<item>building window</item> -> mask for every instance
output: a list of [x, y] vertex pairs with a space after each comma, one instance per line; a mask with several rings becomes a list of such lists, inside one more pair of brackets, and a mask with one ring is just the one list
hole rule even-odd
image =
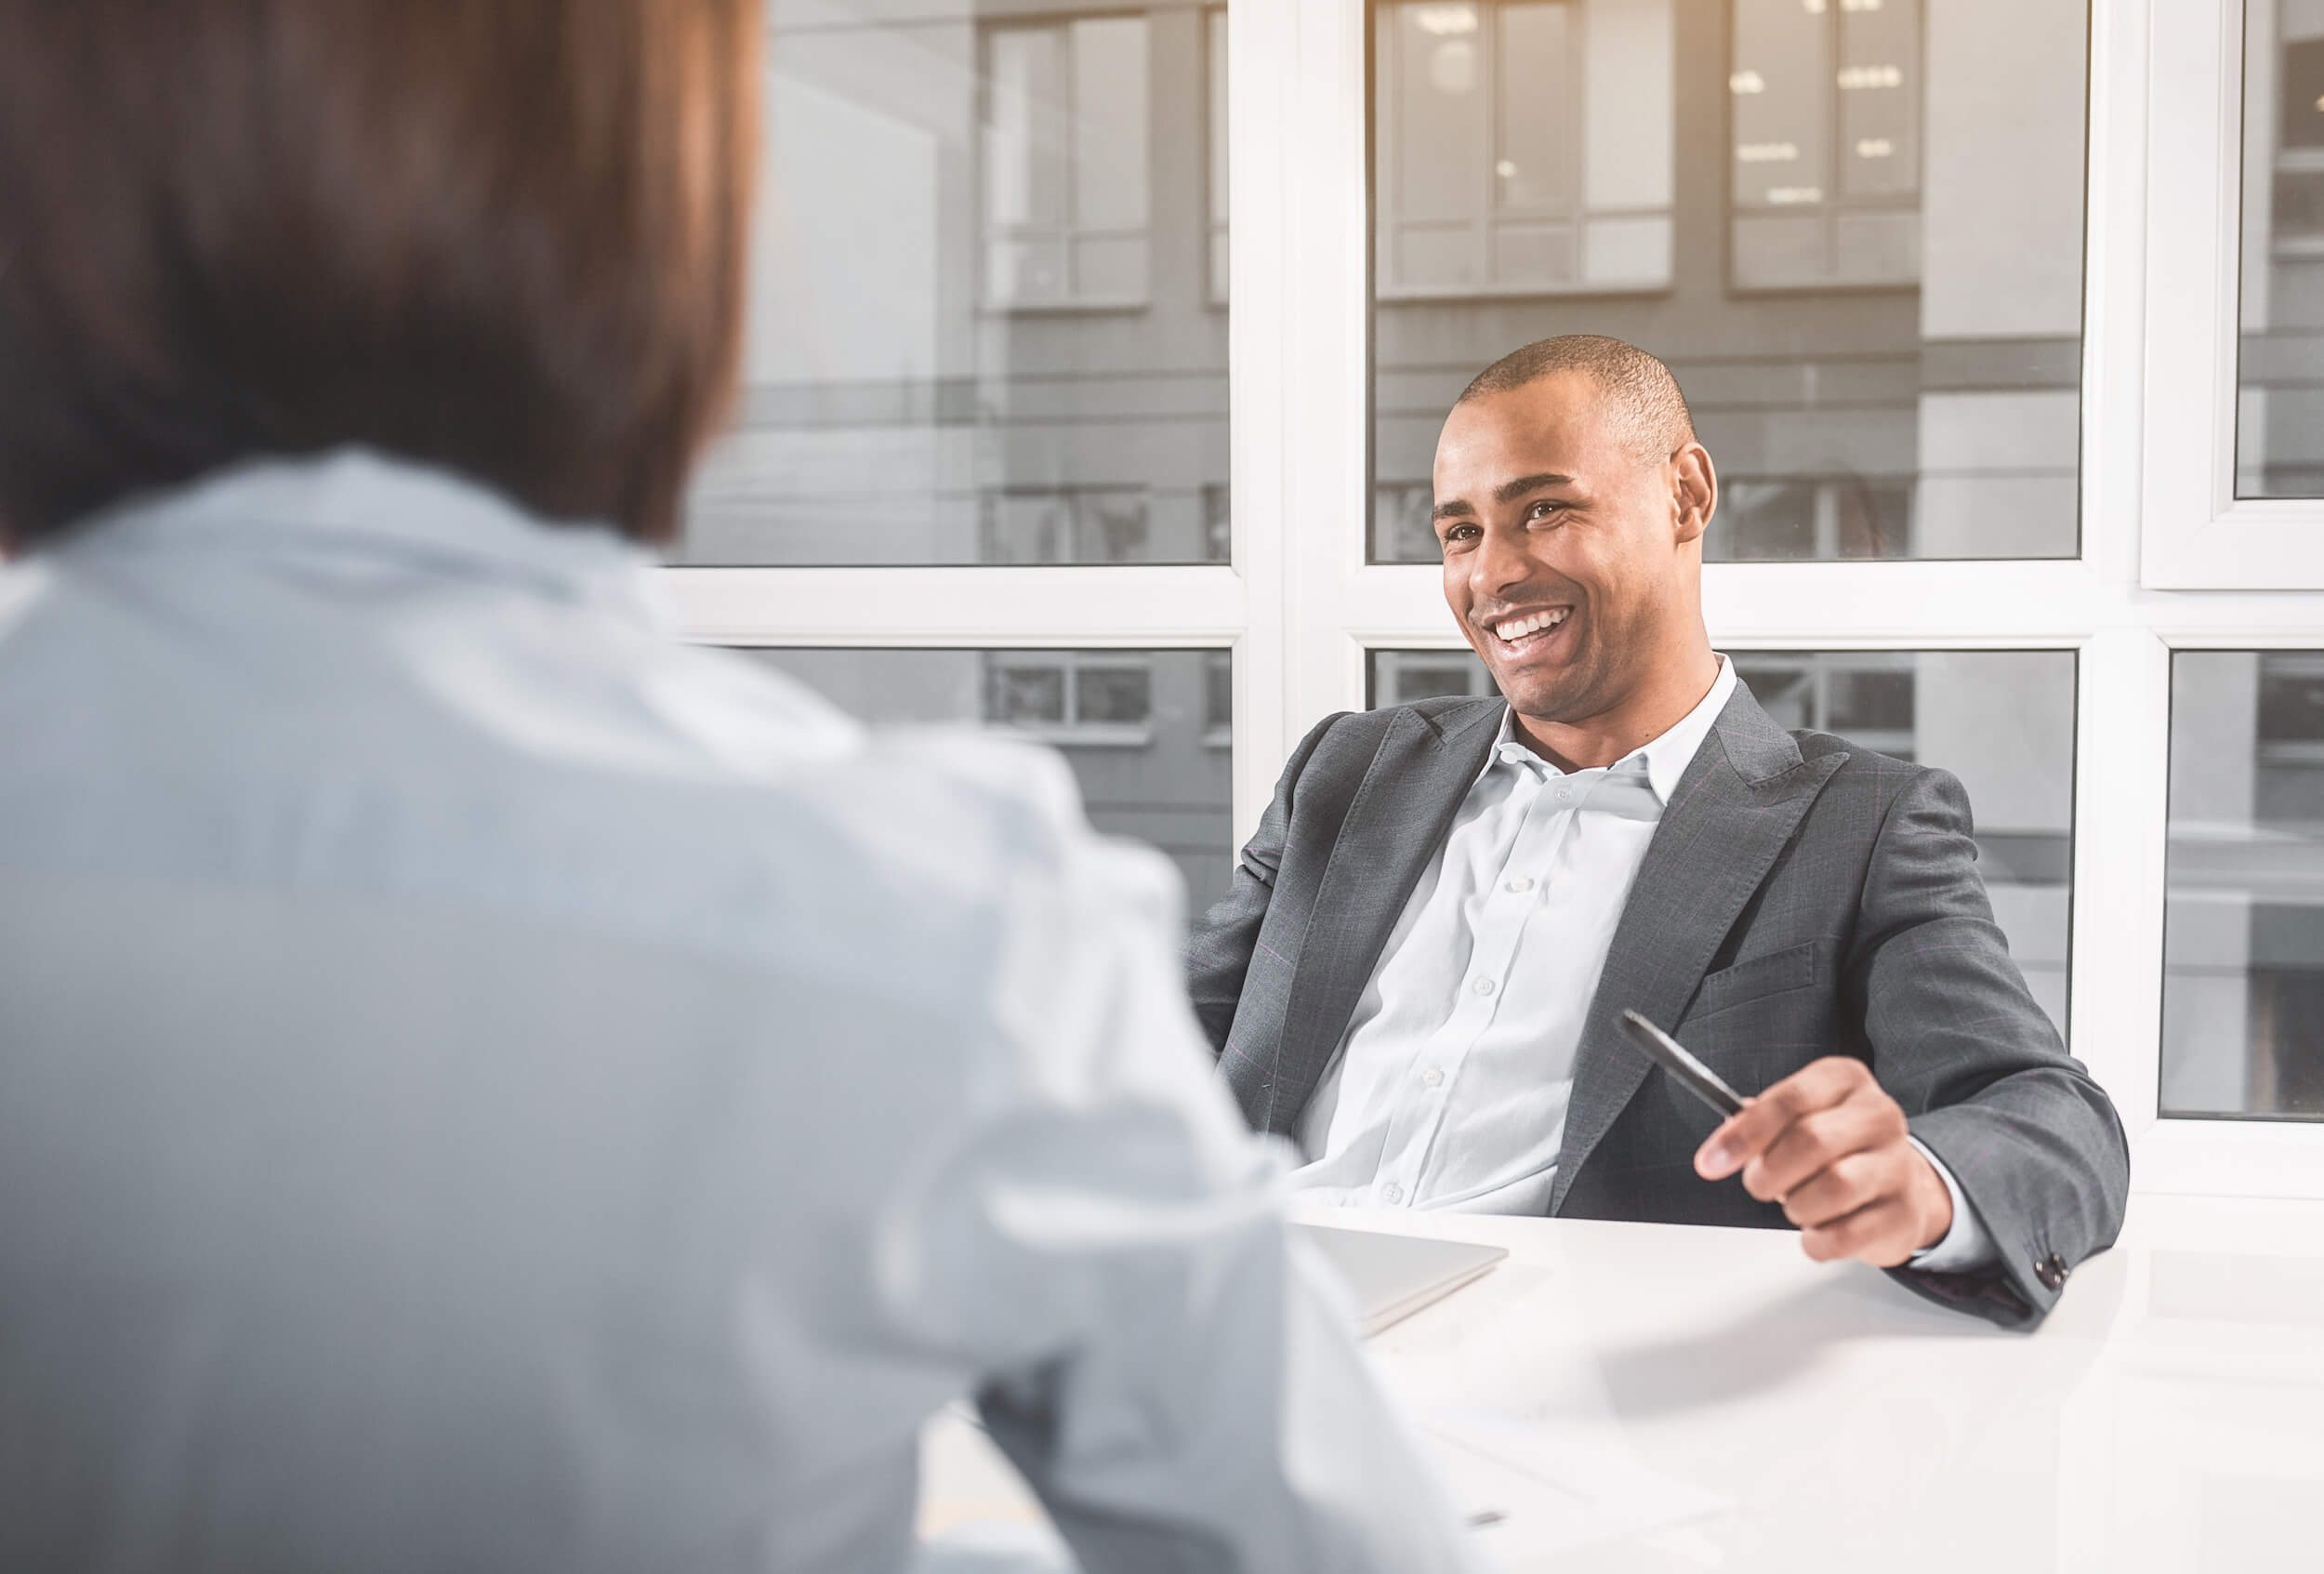
[[1152, 741], [1154, 672], [1150, 658], [1138, 653], [1039, 651], [986, 654], [984, 719], [987, 724], [1022, 732], [1064, 747], [1143, 747]]
[[1818, 477], [1722, 478], [1720, 505], [1705, 542], [1706, 561], [1846, 560], [1914, 556], [1912, 523], [1914, 483], [1910, 477], [1849, 475]]
[[1204, 483], [1200, 490], [1203, 522], [1202, 561], [1223, 563], [1230, 561], [1232, 543], [1231, 508], [1231, 488], [1226, 483]]
[[1228, 120], [1228, 19], [1224, 7], [1212, 7], [1205, 10], [1207, 144], [1207, 192], [1208, 206], [1208, 298], [1213, 305], [1225, 305], [1229, 299], [1229, 214], [1230, 175]]
[[2278, 139], [2272, 174], [2273, 250], [2278, 257], [2313, 258], [2324, 253], [2324, 36], [2288, 38], [2281, 46]]
[[1117, 563], [1152, 560], [1151, 510], [1147, 495], [1138, 488], [1009, 489], [986, 494], [982, 498], [980, 562], [990, 563]]
[[[2259, 761], [2263, 770], [2275, 767], [2305, 771], [2324, 766], [2324, 653], [2293, 652], [2270, 655], [2260, 659], [2256, 731]], [[2291, 795], [2317, 810], [2317, 818], [2324, 818], [2324, 792]]]
[[1485, 697], [1499, 693], [1484, 663], [1468, 651], [1374, 650], [1367, 654], [1369, 708], [1376, 708], [1412, 704], [1425, 699], [1459, 696]]
[[1382, 298], [1659, 289], [1671, 278], [1672, 33], [1669, 0], [1503, 0], [1495, 3], [1426, 2], [1380, 6], [1377, 51], [1378, 293]]
[[1206, 653], [1204, 668], [1205, 694], [1203, 742], [1215, 750], [1230, 748], [1232, 740], [1233, 689], [1231, 652]]
[[984, 130], [985, 300], [994, 309], [1142, 307], [1149, 295], [1149, 35], [1145, 17], [1082, 18], [1052, 24], [995, 26], [986, 34], [988, 81]]
[[2172, 664], [2161, 1109], [2165, 1116], [2247, 1116], [2324, 1118], [2324, 652], [2183, 651]]
[[1374, 485], [1371, 552], [1375, 562], [1435, 562], [1441, 559], [1442, 548], [1433, 525], [1433, 484], [1426, 481], [1380, 481]]
[[906, 728], [986, 725], [1061, 745], [1089, 818], [1101, 832], [1142, 842], [1171, 857], [1186, 885], [1188, 912], [1198, 913], [1228, 892], [1234, 870], [1231, 820], [1232, 749], [1209, 736], [1221, 717], [1205, 714], [1206, 688], [1223, 694], [1232, 655], [1224, 650], [1181, 648], [1003, 652], [959, 648], [832, 647], [813, 648], [756, 647], [740, 653], [806, 685], [869, 725]]
[[[1527, 341], [1565, 334], [1606, 334], [1664, 358], [1685, 392], [1725, 486], [1705, 555], [1721, 561], [2073, 558], [2080, 533], [2088, 6], [2081, 0], [2018, 0], [1999, 11], [1904, 0], [1697, 0], [1686, 5], [1381, 5], [1377, 26], [1372, 478], [1401, 495], [1374, 499], [1373, 561], [1439, 562], [1433, 536], [1420, 527], [1420, 491], [1446, 411], [1477, 371]], [[1662, 195], [1621, 199], [1677, 226], [1654, 288], [1596, 290], [1591, 256], [1612, 149], [1634, 177], [1655, 166]], [[2317, 337], [2309, 327], [2267, 347], [2283, 383], [2265, 394], [2271, 465], [2315, 453], [2324, 392], [2302, 369]], [[1562, 175], [1513, 197], [1495, 161], [1525, 173], [1500, 107], [1512, 82], [1580, 128]], [[1554, 252], [1530, 277], [1580, 282], [1518, 284], [1525, 245]], [[2287, 299], [2324, 300], [2312, 279]], [[1690, 173], [1673, 189], [1666, 165]]]
[[1744, 289], [1913, 284], [1921, 278], [1921, 0], [1735, 0], [1731, 73], [1733, 281]]
[[2245, 181], [2237, 494], [2245, 497], [2324, 497], [2324, 439], [2317, 436], [2324, 392], [2318, 382], [2319, 328], [2324, 326], [2324, 16], [2312, 8], [2270, 6], [2251, 8], [2244, 155], [2252, 174]]
[[[706, 568], [1225, 562], [1223, 519], [1229, 468], [1228, 310], [1204, 302], [1209, 213], [1204, 165], [1225, 152], [1206, 144], [1206, 12], [1190, 5], [1076, 16], [1069, 0], [1036, 7], [919, 0], [908, 7], [771, 4], [759, 163], [766, 195], [753, 214], [742, 372], [731, 422], [704, 456], [669, 562]], [[1139, 538], [1131, 499], [1102, 498], [1048, 521], [1028, 496], [1074, 486], [1144, 495], [1142, 546], [1109, 550], [1108, 536]]]
[[1871, 750], [1908, 761], [1916, 759], [1916, 678], [1921, 657], [1912, 652], [1784, 653], [1738, 653], [1734, 658], [1736, 672], [1772, 719], [1785, 728], [1831, 733]]

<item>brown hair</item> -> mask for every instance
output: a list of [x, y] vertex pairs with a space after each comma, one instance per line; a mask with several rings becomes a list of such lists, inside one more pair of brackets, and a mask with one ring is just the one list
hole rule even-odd
[[29, 542], [133, 492], [183, 481], [241, 458], [360, 443], [466, 473], [548, 518], [608, 520], [643, 539], [673, 535], [689, 468], [725, 409], [738, 354], [757, 112], [759, 0], [0, 0], [0, 527]]

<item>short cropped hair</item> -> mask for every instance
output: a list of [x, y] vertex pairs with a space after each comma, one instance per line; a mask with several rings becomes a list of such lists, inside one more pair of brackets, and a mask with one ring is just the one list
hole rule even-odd
[[362, 444], [468, 475], [549, 519], [608, 522], [644, 540], [675, 534], [688, 471], [729, 403], [738, 353], [757, 122], [759, 0], [0, 0], [0, 536], [34, 542], [132, 493], [178, 483], [244, 458]]
[[1501, 358], [1472, 378], [1457, 403], [1523, 387], [1560, 373], [1579, 373], [1591, 377], [1609, 399], [1616, 427], [1644, 461], [1659, 462], [1696, 438], [1690, 411], [1674, 376], [1659, 358], [1627, 342], [1602, 335], [1568, 335], [1535, 341]]

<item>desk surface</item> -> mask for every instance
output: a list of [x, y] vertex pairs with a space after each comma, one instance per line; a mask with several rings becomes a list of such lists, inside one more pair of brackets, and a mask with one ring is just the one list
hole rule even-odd
[[[1733, 1498], [1734, 1511], [1541, 1565], [1562, 1570], [1907, 1573], [1919, 1570], [2260, 1571], [2324, 1568], [2324, 1204], [2135, 1197], [2122, 1245], [2077, 1268], [2057, 1310], [2036, 1335], [2011, 1334], [1922, 1302], [1868, 1268], [1811, 1263], [1789, 1233], [1367, 1210], [1309, 1211], [1315, 1222], [1501, 1244], [1512, 1256], [1480, 1281], [1380, 1334], [1368, 1346], [1393, 1386], [1420, 1401], [1490, 1409], [1586, 1440], [1618, 1438], [1654, 1469]], [[994, 1498], [996, 1459], [963, 1423], [932, 1426], [922, 1503], [931, 1525]]]

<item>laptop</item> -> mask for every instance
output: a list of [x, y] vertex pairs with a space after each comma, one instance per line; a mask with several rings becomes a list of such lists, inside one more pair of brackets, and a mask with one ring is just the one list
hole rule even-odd
[[1368, 1338], [1473, 1281], [1509, 1254], [1504, 1248], [1293, 1223], [1290, 1232], [1312, 1245], [1332, 1263], [1353, 1290], [1360, 1313], [1362, 1332]]

